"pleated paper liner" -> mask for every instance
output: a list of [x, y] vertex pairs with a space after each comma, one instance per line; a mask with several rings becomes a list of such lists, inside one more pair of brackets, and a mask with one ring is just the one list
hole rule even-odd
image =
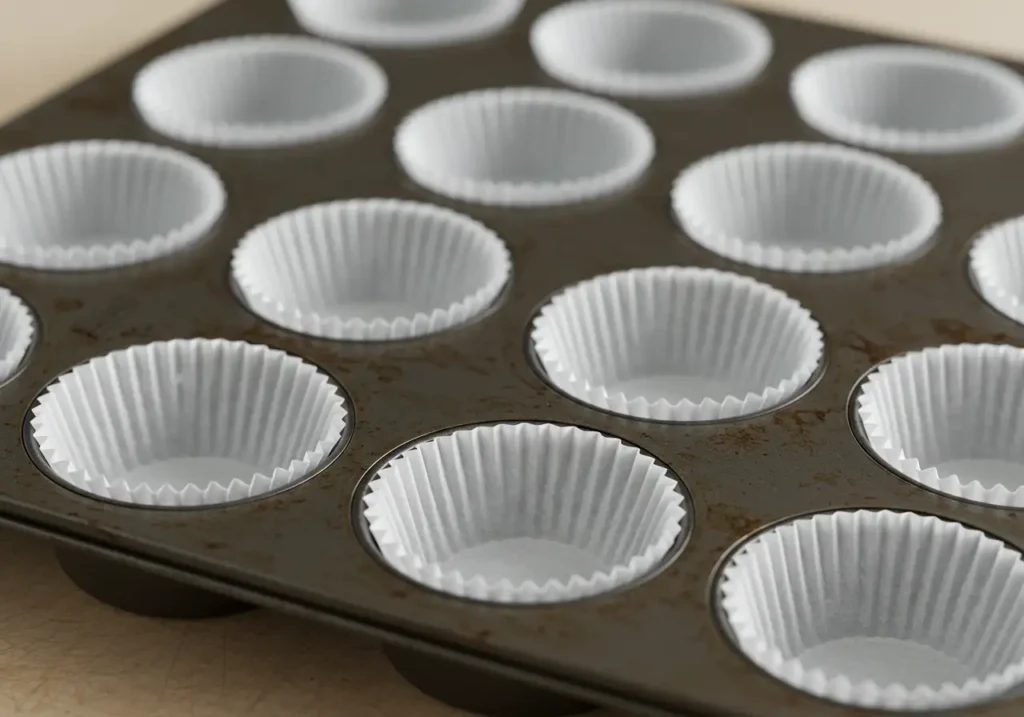
[[677, 220], [687, 235], [703, 247], [730, 260], [769, 269], [794, 272], [840, 272], [870, 268], [902, 261], [920, 252], [939, 227], [942, 211], [938, 196], [925, 180], [904, 166], [878, 155], [836, 145], [809, 143], [780, 143], [748, 146], [725, 151], [696, 162], [681, 173], [672, 190], [672, 203]]
[[632, 584], [659, 566], [677, 544], [687, 524], [684, 496], [676, 480], [652, 456], [614, 437], [578, 427], [532, 423], [501, 423], [464, 428], [412, 444], [395, 455], [367, 481], [363, 495], [363, 518], [381, 559], [409, 579], [438, 591], [478, 601], [527, 604], [563, 602], [608, 592]]
[[302, 334], [343, 340], [394, 340], [433, 334], [474, 319], [493, 304], [509, 280], [512, 266], [508, 250], [500, 238], [479, 222], [447, 209], [421, 203], [384, 199], [362, 199], [315, 205], [280, 215], [250, 231], [235, 250], [231, 271], [241, 294], [253, 311], [267, 320]]
[[140, 115], [156, 131], [183, 142], [224, 147], [275, 147], [317, 141], [348, 132], [368, 122], [383, 104], [388, 92], [387, 77], [376, 62], [360, 52], [309, 38], [281, 35], [255, 35], [217, 39], [177, 49], [152, 61], [138, 73], [133, 85], [133, 100]]
[[92, 140], [40, 146], [0, 157], [0, 262], [28, 268], [66, 271], [112, 268], [141, 263], [185, 249], [204, 238], [224, 211], [226, 195], [218, 175], [204, 163], [176, 150], [134, 142]]
[[347, 420], [345, 401], [334, 383], [316, 367], [279, 350], [238, 341], [218, 339], [182, 339], [135, 346], [95, 358], [64, 373], [44, 390], [31, 411], [30, 435], [55, 479], [80, 492], [118, 503], [179, 508], [229, 503], [266, 495], [295, 485], [322, 467], [342, 439]]
[[986, 228], [974, 242], [969, 253], [969, 267], [973, 283], [981, 297], [991, 306], [1014, 321], [1024, 324], [1024, 217], [1017, 217]]
[[896, 472], [910, 480], [952, 497], [998, 506], [1024, 508], [1024, 445], [1019, 438], [1024, 427], [1024, 349], [1004, 345], [982, 344], [960, 344], [929, 348], [896, 357], [878, 366], [865, 379], [855, 401], [865, 443], [876, 456]]
[[29, 307], [22, 299], [6, 288], [0, 287], [0, 384], [7, 382], [15, 375], [24, 363], [38, 331], [35, 316]]
[[795, 688], [832, 701], [875, 710], [922, 711], [949, 709], [995, 699], [1024, 680], [1024, 564], [1018, 551], [976, 529], [935, 517], [905, 512], [849, 510], [802, 517], [768, 529], [741, 546], [724, 564], [718, 583], [719, 608], [731, 638], [749, 659], [773, 676]]
[[558, 5], [543, 14], [533, 25], [530, 40], [536, 62], [552, 77], [580, 89], [613, 95], [655, 98], [675, 98], [716, 93], [735, 89], [754, 81], [769, 62], [772, 52], [772, 38], [763, 24], [748, 13], [727, 6], [696, 0], [576, 0]]
[[637, 115], [608, 101], [574, 92], [541, 88], [507, 88], [469, 92], [433, 101], [411, 113], [399, 126], [395, 138], [395, 154], [406, 173], [416, 182], [431, 191], [450, 198], [487, 205], [522, 206], [558, 205], [594, 199], [624, 190], [638, 180], [655, 156], [653, 133]]
[[1024, 81], [1017, 73], [993, 61], [947, 50], [906, 45], [868, 45], [829, 51], [808, 60], [798, 68], [791, 79], [791, 96], [799, 114], [809, 126], [835, 139], [880, 150], [916, 153], [962, 152], [997, 147], [1011, 142], [1024, 131]]
[[342, 42], [374, 47], [407, 48], [428, 48], [478, 41], [503, 31], [518, 17], [526, 0], [383, 0], [287, 0], [297, 22], [308, 32]]
[[783, 404], [805, 388], [823, 361], [824, 341], [820, 327], [804, 307], [777, 289], [745, 277], [711, 269], [669, 266], [629, 270], [600, 276], [569, 287], [552, 298], [533, 321], [531, 343], [547, 379], [560, 390], [588, 405], [635, 418], [679, 422], [707, 422], [755, 414]]

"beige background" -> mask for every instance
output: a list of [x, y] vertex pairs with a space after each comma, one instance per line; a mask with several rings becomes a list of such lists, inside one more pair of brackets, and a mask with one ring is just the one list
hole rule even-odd
[[[146, 620], [114, 611], [78, 593], [59, 572], [46, 545], [17, 535], [0, 532], [3, 578], [0, 582], [0, 715], [100, 717], [276, 717], [287, 714], [305, 717], [440, 717], [459, 714], [425, 699], [396, 677], [372, 643], [265, 612], [199, 623]], [[217, 0], [0, 0], [0, 122], [188, 17], [214, 4]], [[917, 39], [932, 40], [1024, 60], [1024, 3], [1019, 0], [741, 0], [740, 4], [833, 21]]]

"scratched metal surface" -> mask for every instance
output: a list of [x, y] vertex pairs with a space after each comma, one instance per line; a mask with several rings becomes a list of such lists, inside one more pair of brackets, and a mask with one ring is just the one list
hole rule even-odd
[[[992, 221], [1024, 212], [1024, 147], [946, 158], [901, 158], [933, 183], [944, 203], [946, 221], [932, 249], [914, 262], [868, 273], [815, 277], [757, 271], [715, 258], [682, 235], [670, 218], [668, 192], [679, 169], [716, 150], [752, 142], [821, 139], [800, 123], [787, 100], [787, 77], [798, 62], [819, 51], [874, 39], [862, 34], [763, 15], [777, 46], [768, 72], [755, 85], [725, 97], [681, 103], [625, 103], [652, 125], [660, 150], [652, 168], [637, 188], [608, 201], [557, 210], [496, 210], [449, 202], [410, 185], [389, 150], [394, 126], [405, 113], [434, 97], [478, 87], [550, 84], [531, 59], [525, 36], [534, 17], [555, 0], [535, 0], [508, 33], [478, 45], [426, 52], [371, 52], [389, 74], [392, 94], [381, 115], [359, 135], [303, 149], [254, 153], [184, 147], [222, 173], [230, 196], [228, 211], [212, 238], [190, 252], [130, 270], [71, 276], [0, 268], [0, 281], [32, 303], [44, 329], [29, 365], [0, 400], [0, 454], [7, 472], [0, 486], [0, 516], [214, 578], [334, 616], [534, 673], [642, 709], [672, 713], [724, 713], [763, 717], [851, 717], [862, 712], [811, 699], [758, 672], [728, 644], [709, 606], [709, 585], [717, 560], [739, 540], [767, 523], [808, 511], [867, 506], [915, 510], [963, 520], [1024, 548], [1024, 524], [1016, 513], [953, 502], [903, 482], [875, 463], [852, 436], [847, 415], [849, 392], [864, 370], [896, 352], [952, 341], [1024, 342], [1024, 330], [984, 306], [967, 283], [963, 261], [971, 236]], [[695, 527], [686, 550], [664, 573], [634, 589], [573, 605], [524, 610], [472, 605], [420, 590], [383, 569], [360, 545], [349, 519], [351, 495], [360, 477], [378, 458], [414, 437], [458, 424], [513, 419], [556, 420], [612, 432], [653, 453], [681, 475], [692, 495]], [[234, 507], [178, 513], [110, 506], [63, 490], [38, 472], [21, 444], [22, 420], [33, 396], [51, 377], [81, 360], [132, 344], [191, 335], [243, 339], [291, 350], [327, 368], [352, 395], [358, 422], [346, 452], [316, 479], [278, 497]], [[822, 323], [828, 339], [828, 369], [818, 386], [795, 403], [768, 416], [712, 427], [656, 425], [616, 418], [575, 404], [544, 385], [523, 353], [523, 336], [536, 305], [558, 288], [605, 271], [668, 263], [728, 268], [770, 282], [804, 303]], [[430, 339], [368, 346], [307, 339], [277, 329], [254, 318], [232, 295], [226, 275], [230, 250], [246, 230], [269, 216], [315, 201], [366, 196], [402, 196], [455, 207], [489, 224], [509, 243], [515, 263], [515, 284], [488, 319]], [[0, 131], [0, 152], [61, 140], [102, 137], [168, 142], [146, 130], [130, 108], [129, 87], [134, 73], [147, 60], [182, 44], [232, 34], [299, 31], [281, 0], [232, 0], [34, 110]], [[1020, 714], [1024, 699], [963, 710], [959, 715], [1003, 717]]]

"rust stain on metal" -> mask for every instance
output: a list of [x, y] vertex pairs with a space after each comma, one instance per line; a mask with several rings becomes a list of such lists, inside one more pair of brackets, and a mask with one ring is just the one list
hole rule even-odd
[[716, 447], [732, 449], [738, 452], [751, 451], [768, 442], [767, 430], [762, 426], [748, 426], [741, 428], [735, 428], [707, 438], [708, 442]]
[[1011, 338], [1004, 332], [989, 333], [955, 319], [931, 319], [930, 323], [932, 330], [949, 343], [1002, 343], [1006, 342]]
[[796, 437], [806, 439], [810, 438], [808, 431], [812, 427], [822, 424], [834, 409], [814, 409], [812, 410], [798, 410], [773, 414], [772, 420], [775, 425], [786, 430]]
[[394, 382], [403, 376], [403, 370], [399, 367], [393, 364], [370, 363], [366, 366], [373, 372], [380, 383], [389, 384]]
[[812, 474], [812, 480], [830, 486], [836, 486], [839, 482], [839, 477], [834, 473], [821, 471], [823, 472], [816, 472]]
[[486, 367], [481, 365], [477, 362], [447, 346], [436, 346], [418, 355], [419, 359], [427, 363], [444, 368], [455, 366], [462, 370], [481, 376], [489, 376], [493, 372]]
[[85, 339], [90, 343], [94, 343], [99, 340], [99, 336], [92, 331], [83, 327], [78, 327], [76, 326], [69, 329], [70, 332]]
[[749, 534], [761, 527], [762, 523], [759, 519], [747, 515], [735, 506], [724, 503], [714, 503], [707, 506], [707, 521], [711, 526], [736, 538]]
[[851, 340], [846, 344], [851, 350], [863, 354], [869, 361], [873, 365], [881, 362], [895, 354], [897, 351], [895, 347], [889, 344], [872, 341], [860, 334], [851, 332], [849, 335]]

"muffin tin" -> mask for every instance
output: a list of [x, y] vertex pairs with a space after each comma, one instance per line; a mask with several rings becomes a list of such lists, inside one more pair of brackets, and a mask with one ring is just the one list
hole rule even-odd
[[[727, 150], [756, 144], [829, 142], [801, 119], [789, 96], [792, 73], [805, 61], [828, 51], [880, 42], [869, 35], [757, 13], [770, 35], [774, 53], [757, 79], [721, 94], [615, 100], [649, 126], [655, 144], [649, 167], [629, 163], [637, 183], [590, 201], [537, 208], [536, 195], [454, 192], [473, 202], [448, 199], [411, 180], [393, 151], [401, 121], [432, 101], [476, 90], [531, 87], [534, 101], [558, 86], [531, 55], [530, 27], [555, 0], [528, 2], [510, 25], [503, 18], [517, 3], [494, 3], [493, 32], [474, 27], [462, 43], [426, 48], [418, 35], [393, 48], [378, 33], [365, 51], [387, 75], [386, 99], [368, 122], [348, 134], [311, 144], [228, 148], [207, 133], [208, 142], [180, 143], [149, 129], [132, 104], [133, 81], [146, 63], [184, 46], [234, 35], [305, 34], [284, 0], [231, 0], [25, 114], [0, 131], [3, 155], [41, 145], [80, 140], [107, 140], [121, 152], [143, 141], [189, 154], [217, 172], [226, 196], [213, 231], [139, 264], [124, 252], [92, 252], [95, 271], [47, 271], [32, 252], [6, 257], [0, 284], [25, 302], [36, 320], [31, 346], [2, 389], [0, 444], [7, 476], [0, 486], [0, 522], [57, 540], [61, 562], [72, 580], [99, 598], [140, 613], [195, 617], [263, 605], [379, 636], [402, 675], [429, 693], [475, 711], [537, 715], [576, 712], [596, 702], [647, 714], [850, 717], [863, 711], [788, 686], [746, 658], [718, 578], [737, 575], [761, 531], [812, 514], [860, 509], [910, 512], [962, 523], [1021, 551], [1024, 526], [1015, 509], [953, 499], [896, 475], [870, 447], [855, 400], [865, 375], [874, 365], [907, 352], [948, 344], [985, 343], [1024, 346], [1024, 327], [982, 301], [969, 269], [970, 242], [985, 229], [1023, 213], [1024, 144], [952, 154], [931, 151], [892, 155], [935, 191], [943, 207], [939, 232], [926, 240], [915, 234], [876, 268], [852, 261], [838, 267], [808, 253], [797, 266], [771, 253], [712, 254], [715, 232], [689, 238], [673, 213], [673, 187], [682, 170]], [[685, 514], [677, 535], [638, 580], [592, 595], [543, 604], [518, 605], [483, 601], [403, 577], [376, 545], [362, 506], [378, 472], [419, 441], [509, 422], [544, 423], [616, 437], [648, 456], [676, 485]], [[102, 499], [58, 481], [31, 429], [38, 398], [73, 367], [132, 346], [191, 337], [264, 344], [302, 359], [327, 376], [344, 398], [345, 429], [317, 472], [294, 485], [220, 506], [138, 506]], [[822, 359], [797, 388], [760, 409], [708, 422], [678, 422], [678, 415], [629, 417], [613, 406], [591, 407], [543, 376], [545, 362], [531, 351], [532, 321], [553, 296], [595, 276], [672, 264], [748, 275], [800, 302], [823, 333]], [[313, 338], [247, 308], [230, 276], [233, 250], [242, 238], [271, 219], [303, 207], [368, 197], [407, 200], [453, 209], [498, 235], [511, 254], [511, 279], [500, 289], [488, 283], [494, 302], [434, 331]], [[1024, 707], [1012, 692], [957, 708], [956, 715], [1010, 717]], [[311, 27], [325, 3], [295, 1]], [[201, 206], [201, 221], [211, 223], [219, 202], [210, 183], [213, 204]], [[700, 227], [722, 219], [716, 205]], [[925, 208], [917, 223], [939, 220]], [[276, 135], [255, 133], [265, 146]], [[910, 706], [935, 709], [927, 699]]]

